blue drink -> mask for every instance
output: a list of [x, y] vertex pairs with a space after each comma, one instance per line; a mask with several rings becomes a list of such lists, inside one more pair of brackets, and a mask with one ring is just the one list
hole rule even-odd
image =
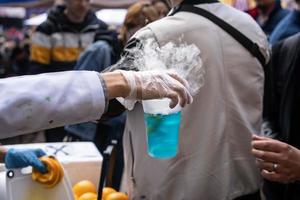
[[176, 156], [178, 149], [179, 130], [180, 128], [181, 112], [176, 112], [178, 113], [173, 113], [168, 115], [156, 114], [152, 114], [144, 113], [146, 127], [148, 147], [148, 154], [155, 158], [167, 159]]

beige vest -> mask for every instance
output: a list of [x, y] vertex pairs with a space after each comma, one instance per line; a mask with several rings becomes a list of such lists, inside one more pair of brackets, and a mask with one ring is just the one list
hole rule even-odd
[[[152, 31], [160, 47], [168, 42], [182, 37], [183, 41], [189, 44], [193, 43], [197, 45], [201, 51], [201, 55], [205, 69], [205, 84], [201, 89], [200, 93], [194, 97], [194, 103], [183, 109], [180, 133], [180, 145], [177, 157], [167, 160], [154, 159], [148, 156], [147, 151], [145, 128], [142, 108], [141, 104], [136, 104], [135, 109], [129, 113], [124, 138], [126, 167], [125, 174], [131, 199], [168, 200], [230, 200], [240, 196], [254, 192], [259, 188], [260, 176], [253, 157], [250, 153], [251, 147], [251, 134], [260, 132], [262, 117], [262, 102], [264, 77], [263, 68], [255, 58], [236, 41], [224, 31], [210, 21], [200, 16], [191, 13], [181, 12], [148, 25], [146, 29]], [[200, 6], [222, 18], [240, 30], [259, 45], [263, 54], [268, 58], [268, 45], [265, 35], [256, 23], [246, 14], [219, 3], [205, 4]], [[139, 33], [135, 37], [142, 37]]]

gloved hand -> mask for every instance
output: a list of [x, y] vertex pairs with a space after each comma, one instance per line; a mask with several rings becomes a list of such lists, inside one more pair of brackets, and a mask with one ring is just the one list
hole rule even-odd
[[193, 99], [189, 91], [189, 85], [187, 81], [179, 76], [178, 74], [172, 71], [161, 70], [157, 71], [141, 71], [143, 72], [125, 71], [119, 70], [127, 81], [129, 85], [130, 89], [130, 93], [125, 99], [131, 100], [135, 99], [140, 100], [159, 99], [166, 98], [171, 98], [170, 107], [173, 108], [179, 103], [183, 108], [187, 104], [192, 103]]
[[46, 167], [39, 159], [39, 158], [47, 154], [42, 150], [40, 149], [15, 149], [11, 148], [6, 152], [5, 159], [5, 164], [6, 168], [10, 169], [17, 168], [22, 168], [30, 166], [34, 167], [36, 169], [42, 173], [46, 173], [47, 172], [47, 168]]

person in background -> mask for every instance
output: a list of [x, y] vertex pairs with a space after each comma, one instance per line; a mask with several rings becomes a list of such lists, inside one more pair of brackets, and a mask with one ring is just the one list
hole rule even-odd
[[[30, 52], [30, 58], [31, 62], [29, 72], [29, 74], [34, 74], [50, 72], [56, 72], [69, 70], [73, 70], [79, 57], [80, 53], [84, 51], [87, 47], [97, 41], [101, 40], [105, 41], [114, 48], [117, 42], [117, 37], [116, 33], [107, 29], [107, 25], [96, 17], [95, 13], [90, 10], [90, 4], [89, 0], [65, 0], [65, 5], [59, 5], [50, 10], [47, 20], [39, 26], [38, 26], [36, 31], [32, 37], [32, 42]], [[55, 129], [46, 130], [46, 142], [55, 142], [62, 141], [67, 133], [64, 129], [64, 127], [60, 127]]]
[[160, 14], [156, 7], [148, 1], [141, 1], [134, 4], [130, 7], [129, 6], [128, 11], [124, 21], [123, 25], [120, 30], [119, 38], [124, 48], [126, 44], [131, 37], [133, 35], [140, 29], [142, 28], [149, 23], [150, 23], [159, 19], [160, 19]]
[[158, 12], [160, 18], [163, 18], [164, 17], [169, 13], [170, 9], [166, 2], [161, 0], [152, 0], [152, 4], [156, 9]]
[[281, 7], [281, 3], [280, 0], [255, 0], [257, 5], [256, 7], [252, 9], [247, 11], [256, 21], [261, 27], [267, 36], [270, 36], [273, 31], [275, 28], [279, 23], [290, 11]]
[[272, 33], [269, 40], [271, 44], [274, 44], [282, 40], [287, 38], [300, 32], [300, 0], [295, 0], [297, 7], [291, 12], [277, 25], [275, 29]]
[[24, 33], [24, 39], [20, 40], [16, 40], [16, 45], [12, 51], [10, 58], [12, 65], [13, 75], [18, 75], [16, 76], [22, 75], [26, 75], [28, 71], [29, 65], [30, 46], [30, 39], [28, 34], [26, 33]]
[[252, 144], [252, 153], [257, 159], [257, 166], [261, 169], [261, 173], [264, 178], [263, 191], [267, 200], [299, 200], [300, 194], [300, 134], [299, 136], [300, 126], [299, 122], [300, 114], [300, 108], [299, 104], [300, 96], [300, 85], [298, 80], [300, 75], [300, 33], [275, 44], [272, 47], [272, 68], [274, 72], [274, 78], [275, 92], [274, 99], [276, 100], [273, 115], [267, 117], [272, 120], [272, 126], [269, 126], [269, 132], [273, 139], [262, 136], [254, 136]]
[[102, 34], [108, 29], [107, 25], [96, 17], [95, 13], [90, 10], [90, 5], [89, 0], [65, 0], [65, 5], [59, 5], [54, 7], [49, 11], [47, 20], [37, 27], [36, 32], [32, 35], [31, 54], [31, 69], [30, 73], [33, 74], [49, 72], [54, 72], [72, 70], [75, 66], [81, 52], [82, 52], [90, 45], [96, 41], [105, 38]]

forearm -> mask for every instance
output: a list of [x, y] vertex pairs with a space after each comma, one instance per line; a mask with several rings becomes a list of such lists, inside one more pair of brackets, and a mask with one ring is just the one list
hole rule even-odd
[[112, 72], [108, 73], [105, 73], [101, 74], [102, 79], [103, 78], [105, 85], [107, 89], [107, 94], [109, 99], [113, 99], [117, 97], [124, 97], [128, 96], [130, 90], [129, 86], [127, 82], [123, 76], [120, 72]]

